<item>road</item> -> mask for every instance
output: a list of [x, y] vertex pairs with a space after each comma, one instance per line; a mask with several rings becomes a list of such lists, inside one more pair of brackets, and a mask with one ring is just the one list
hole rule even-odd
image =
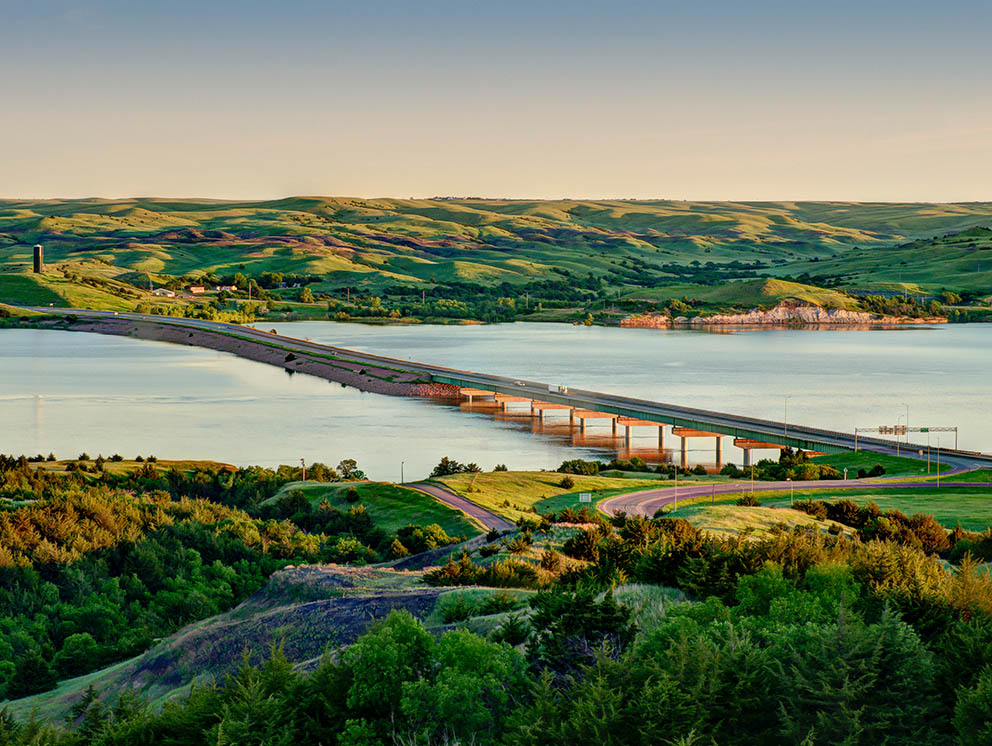
[[[434, 381], [489, 390], [592, 410], [614, 413], [665, 424], [680, 425], [718, 432], [728, 436], [749, 438], [787, 444], [807, 450], [854, 450], [857, 444], [862, 450], [893, 455], [906, 452], [906, 447], [898, 449], [894, 441], [875, 438], [856, 438], [853, 434], [814, 428], [795, 423], [785, 423], [586, 390], [570, 388], [564, 393], [551, 392], [547, 383], [522, 380], [381, 356], [271, 333], [248, 327], [220, 322], [88, 309], [54, 309], [46, 307], [32, 307], [28, 309], [45, 313], [73, 314], [80, 317], [126, 319], [195, 328], [253, 339], [270, 344], [274, 342], [289, 350], [336, 356], [350, 361], [363, 362], [428, 374]], [[942, 448], [940, 461], [964, 469], [992, 467], [992, 455]]]
[[[676, 488], [672, 486], [629, 493], [608, 498], [599, 504], [599, 510], [608, 515], [618, 511], [652, 517], [660, 508], [673, 503], [677, 500], [749, 492], [749, 482], [736, 482], [708, 485], [695, 483]], [[827, 480], [790, 482], [786, 481], [767, 481], [755, 482], [755, 492], [801, 490], [887, 489], [923, 487], [933, 487], [937, 484], [932, 481], [880, 481], [876, 479], [857, 480]], [[952, 482], [946, 486], [989, 487], [989, 482]], [[943, 472], [941, 478], [949, 476], [952, 472]], [[965, 473], [959, 470], [955, 473]]]
[[516, 528], [515, 524], [496, 514], [472, 502], [451, 490], [434, 484], [425, 483], [403, 484], [407, 488], [415, 489], [431, 496], [450, 507], [463, 512], [477, 521], [487, 529], [494, 529], [502, 531]]

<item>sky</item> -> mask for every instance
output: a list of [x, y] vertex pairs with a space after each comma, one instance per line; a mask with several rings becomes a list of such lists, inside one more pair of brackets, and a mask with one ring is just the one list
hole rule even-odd
[[297, 195], [423, 197], [447, 195], [523, 198], [606, 198], [734, 200], [992, 201], [992, 4], [986, 0], [815, 2], [683, 0], [590, 2], [434, 0], [170, 0], [0, 0], [0, 199], [151, 196], [261, 199]]

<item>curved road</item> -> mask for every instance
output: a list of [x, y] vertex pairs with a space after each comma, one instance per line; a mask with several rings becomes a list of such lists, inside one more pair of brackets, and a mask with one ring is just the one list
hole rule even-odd
[[[786, 435], [784, 423], [585, 390], [568, 388], [567, 393], [558, 394], [549, 392], [548, 384], [449, 368], [371, 354], [271, 333], [248, 327], [220, 322], [120, 312], [42, 307], [29, 307], [30, 310], [46, 313], [73, 314], [80, 317], [126, 319], [189, 327], [252, 339], [269, 344], [276, 342], [283, 348], [334, 356], [347, 360], [419, 372], [435, 377], [454, 379], [465, 385], [593, 410], [616, 410], [633, 411], [645, 419], [657, 418], [660, 425], [679, 419], [695, 419], [706, 423], [718, 431], [725, 430], [729, 436], [739, 429], [759, 433], [771, 441], [783, 441]], [[798, 439], [852, 451], [856, 443], [855, 435], [792, 424], [788, 424], [788, 439]], [[969, 469], [992, 466], [992, 455], [942, 448], [941, 461], [958, 468]], [[858, 438], [857, 442], [863, 450], [894, 455], [898, 452], [894, 442], [876, 438]]]
[[[661, 508], [678, 500], [746, 492], [750, 482], [734, 482], [711, 485], [692, 484], [684, 487], [666, 487], [629, 493], [605, 499], [598, 506], [599, 510], [609, 516], [618, 511], [651, 517]], [[878, 481], [874, 479], [856, 480], [827, 480], [790, 482], [786, 481], [764, 481], [755, 483], [755, 492], [788, 491], [790, 487], [801, 490], [870, 489], [886, 489], [936, 486], [935, 481]], [[950, 482], [946, 486], [989, 487], [989, 482]], [[942, 478], [950, 474], [967, 473], [962, 470], [941, 473]]]
[[435, 484], [423, 483], [407, 483], [402, 486], [420, 491], [455, 509], [463, 512], [480, 523], [487, 529], [495, 529], [501, 531], [515, 529], [517, 525], [494, 513], [484, 508], [449, 489]]

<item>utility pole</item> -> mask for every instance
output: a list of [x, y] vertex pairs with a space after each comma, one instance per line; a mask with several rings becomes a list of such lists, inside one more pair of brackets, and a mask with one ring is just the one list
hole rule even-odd
[[404, 466], [405, 462], [401, 460], [401, 480], [400, 484], [404, 484], [405, 483], [404, 474]]
[[301, 458], [301, 463], [303, 472], [302, 473], [302, 481], [305, 482], [306, 480], [306, 468], [305, 459]]

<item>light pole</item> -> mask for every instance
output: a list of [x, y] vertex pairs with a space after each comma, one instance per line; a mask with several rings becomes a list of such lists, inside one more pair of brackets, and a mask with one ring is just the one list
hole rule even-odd
[[936, 464], [937, 487], [939, 488], [940, 480], [940, 437], [938, 436]]
[[[900, 452], [900, 444], [899, 435], [897, 431], [896, 435], [897, 457], [899, 456]], [[899, 424], [903, 417], [903, 415], [899, 415], [897, 419], [897, 423], [896, 428], [898, 431]]]
[[786, 479], [790, 485], [790, 508], [794, 506], [794, 485], [792, 481], [791, 477]]
[[788, 416], [788, 401], [791, 397], [791, 395], [784, 395], [784, 437], [787, 438]]
[[675, 480], [674, 495], [674, 505], [673, 512], [677, 510], [678, 496], [678, 470], [679, 468], [676, 464], [674, 476]]
[[753, 496], [754, 488], [754, 464], [752, 461], [751, 466], [751, 493]]
[[907, 445], [909, 441], [909, 405], [905, 403], [902, 403], [906, 410], [905, 417], [906, 431], [905, 436]]
[[301, 458], [302, 472], [302, 481], [305, 482], [306, 480], [306, 468], [305, 459]]
[[400, 484], [404, 484], [405, 483], [404, 474], [404, 468], [405, 462], [401, 460], [401, 480]]

